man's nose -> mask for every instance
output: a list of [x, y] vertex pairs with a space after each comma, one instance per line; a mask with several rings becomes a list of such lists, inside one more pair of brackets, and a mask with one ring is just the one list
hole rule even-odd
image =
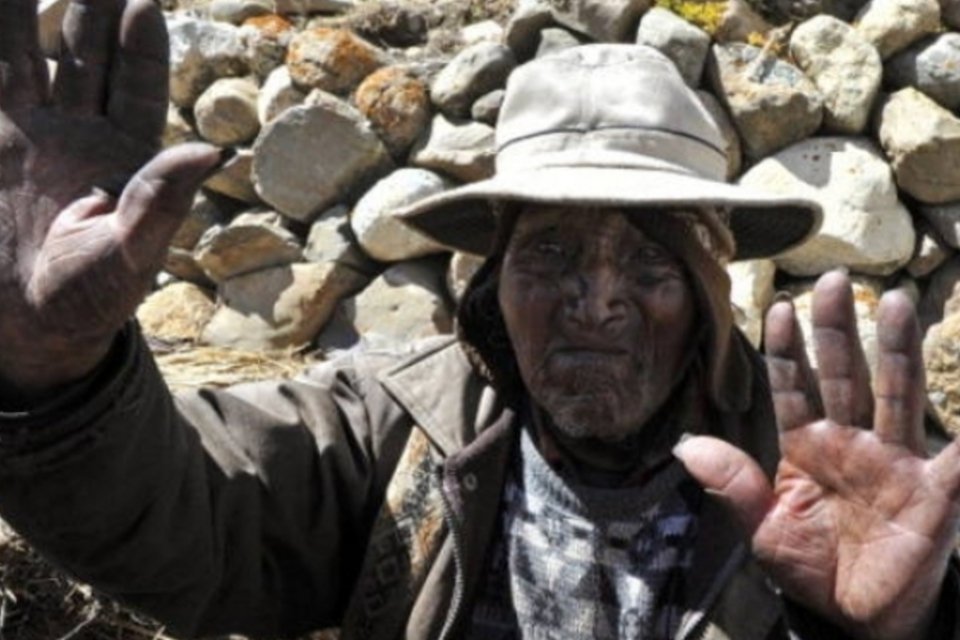
[[573, 276], [567, 292], [566, 308], [569, 320], [584, 329], [614, 332], [622, 328], [626, 320], [626, 309], [627, 301], [624, 295], [624, 280], [620, 270], [610, 265], [598, 265], [582, 270]]

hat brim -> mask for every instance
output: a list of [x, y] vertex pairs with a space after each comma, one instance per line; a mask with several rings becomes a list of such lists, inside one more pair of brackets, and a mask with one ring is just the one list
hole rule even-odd
[[728, 208], [731, 213], [730, 228], [737, 244], [735, 260], [774, 256], [801, 244], [818, 230], [822, 219], [822, 210], [817, 202], [809, 199], [782, 196], [741, 186], [673, 172], [604, 167], [554, 167], [505, 172], [487, 180], [469, 184], [426, 198], [403, 209], [398, 214], [406, 223], [440, 243], [455, 250], [484, 255], [491, 250], [497, 224], [490, 204], [495, 201], [514, 201], [564, 205], [623, 207], [638, 209], [715, 206]]

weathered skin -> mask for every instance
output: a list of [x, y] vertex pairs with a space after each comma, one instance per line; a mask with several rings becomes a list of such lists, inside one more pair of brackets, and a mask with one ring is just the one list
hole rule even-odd
[[[93, 370], [108, 351], [114, 335], [136, 307], [161, 261], [168, 241], [186, 212], [196, 187], [220, 159], [217, 150], [206, 145], [184, 146], [164, 152], [141, 167], [156, 149], [166, 106], [166, 42], [160, 12], [147, 0], [89, 0], [73, 3], [65, 27], [68, 52], [51, 90], [36, 40], [34, 0], [0, 0], [0, 345], [0, 407], [34, 403]], [[675, 452], [706, 487], [727, 500], [753, 536], [754, 550], [778, 584], [792, 597], [849, 629], [857, 637], [888, 640], [921, 638], [938, 596], [960, 518], [960, 444], [954, 443], [933, 459], [925, 458], [921, 445], [924, 387], [919, 330], [912, 306], [903, 294], [886, 295], [880, 307], [880, 363], [873, 393], [857, 336], [849, 281], [840, 274], [827, 274], [818, 285], [814, 305], [814, 338], [819, 356], [819, 379], [810, 374], [792, 307], [782, 302], [771, 308], [766, 326], [769, 367], [784, 456], [774, 488], [751, 460], [728, 444], [707, 438], [687, 439]], [[118, 198], [91, 191], [94, 185], [114, 189], [140, 168]]]
[[[167, 99], [167, 41], [162, 16], [152, 3], [140, 0], [127, 5], [111, 0], [92, 0], [72, 3], [64, 25], [66, 50], [52, 87], [36, 39], [36, 6], [32, 0], [0, 1], [0, 310], [0, 362], [1, 400], [26, 402], [51, 393], [61, 385], [83, 377], [103, 359], [116, 332], [134, 310], [162, 262], [166, 244], [180, 222], [202, 177], [219, 160], [218, 150], [207, 145], [186, 146], [161, 154], [136, 173], [156, 151], [164, 124]], [[129, 181], [118, 200], [93, 186], [116, 193]]]

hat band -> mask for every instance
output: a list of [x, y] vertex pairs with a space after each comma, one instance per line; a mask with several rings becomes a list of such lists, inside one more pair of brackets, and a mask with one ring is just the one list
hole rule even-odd
[[660, 130], [619, 127], [612, 127], [585, 131], [567, 130], [546, 132], [505, 142], [498, 151], [496, 159], [496, 172], [527, 171], [553, 167], [603, 167], [674, 172], [724, 182], [727, 171], [727, 157], [713, 145], [698, 139]]

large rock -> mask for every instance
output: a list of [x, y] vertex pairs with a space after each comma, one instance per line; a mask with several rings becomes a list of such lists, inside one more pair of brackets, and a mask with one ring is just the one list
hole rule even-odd
[[800, 69], [810, 77], [824, 98], [824, 125], [834, 132], [852, 134], [861, 133], [865, 128], [883, 76], [883, 67], [879, 54], [874, 46], [868, 42], [851, 26], [831, 16], [820, 15], [803, 23], [794, 30], [790, 42], [790, 52]]
[[365, 77], [388, 62], [388, 58], [384, 52], [347, 30], [318, 27], [301, 32], [291, 39], [286, 62], [293, 82], [303, 90], [318, 89], [338, 94], [346, 94], [354, 90]]
[[651, 0], [547, 0], [551, 7], [554, 19], [559, 23], [589, 36], [596, 41], [605, 42], [621, 42], [630, 39], [636, 29], [641, 16], [651, 5]]
[[244, 22], [241, 31], [247, 45], [253, 73], [262, 80], [269, 76], [272, 71], [283, 66], [286, 59], [289, 44], [296, 30], [292, 23], [278, 15], [272, 14], [250, 18]]
[[507, 78], [517, 64], [513, 53], [507, 46], [497, 43], [483, 42], [462, 50], [449, 62], [434, 80], [430, 90], [431, 98], [436, 106], [445, 114], [454, 118], [468, 117], [473, 102], [482, 95], [504, 86]]
[[448, 174], [464, 182], [472, 182], [492, 177], [494, 170], [495, 142], [493, 128], [487, 124], [471, 121], [452, 121], [438, 113], [434, 118], [429, 128], [411, 150], [409, 161], [413, 166], [430, 169]]
[[265, 0], [213, 0], [206, 6], [206, 12], [210, 19], [239, 25], [249, 18], [266, 15], [272, 12], [272, 3]]
[[475, 101], [471, 109], [471, 119], [494, 127], [496, 123], [505, 98], [505, 90], [501, 89], [489, 93]]
[[582, 37], [579, 37], [569, 30], [561, 27], [551, 27], [542, 30], [540, 33], [540, 43], [534, 56], [538, 58], [554, 54], [567, 49], [579, 46], [583, 44]]
[[301, 347], [309, 343], [322, 328], [333, 312], [339, 300], [350, 295], [366, 283], [367, 279], [347, 267], [333, 263], [298, 263], [263, 270], [233, 278], [223, 283], [220, 289], [220, 305], [203, 332], [202, 341], [208, 344], [245, 349], [275, 349]]
[[938, 0], [871, 0], [859, 13], [854, 22], [858, 31], [871, 43], [876, 47], [884, 60], [928, 34], [936, 32], [940, 24], [940, 9]]
[[307, 15], [318, 13], [340, 13], [347, 12], [358, 6], [358, 0], [273, 0], [276, 12], [282, 14]]
[[711, 40], [710, 36], [704, 31], [688, 22], [671, 11], [660, 7], [652, 7], [641, 19], [637, 36], [637, 43], [654, 47], [663, 53], [674, 62], [687, 84], [694, 88], [699, 86]]
[[361, 249], [350, 225], [348, 208], [341, 204], [325, 212], [311, 225], [304, 249], [304, 257], [311, 262], [333, 262], [349, 266], [360, 273], [375, 277], [382, 271], [382, 265], [370, 257]]
[[314, 103], [294, 107], [284, 112], [264, 128], [254, 147], [253, 178], [257, 191], [263, 199], [286, 216], [309, 223], [323, 210], [340, 201], [346, 201], [352, 193], [366, 183], [389, 170], [391, 163], [386, 149], [363, 116], [347, 104], [330, 97], [317, 97]]
[[[882, 279], [862, 277], [852, 277], [851, 281], [853, 290], [854, 310], [860, 340], [868, 367], [872, 371], [876, 370], [878, 349], [876, 319], [876, 313], [885, 290]], [[812, 306], [815, 281], [811, 280], [788, 285], [784, 288], [792, 297], [798, 321], [806, 341], [806, 352], [812, 367], [817, 368], [814, 340], [810, 339], [812, 335]]]
[[180, 282], [171, 284], [150, 295], [137, 309], [136, 317], [145, 335], [165, 341], [176, 342], [194, 342], [198, 341], [204, 328], [214, 314], [215, 305], [211, 295], [208, 291], [188, 282]]
[[213, 289], [216, 285], [207, 276], [194, 257], [192, 250], [170, 247], [164, 259], [163, 270], [158, 279], [165, 275], [206, 288]]
[[433, 259], [422, 259], [418, 261], [399, 263], [392, 266], [351, 301], [347, 314], [359, 334], [367, 336], [372, 334], [391, 343], [406, 344], [415, 339], [452, 331], [452, 316], [443, 285], [443, 263]]
[[208, 141], [221, 146], [235, 146], [251, 141], [259, 133], [260, 125], [257, 113], [258, 85], [249, 78], [225, 78], [216, 81], [199, 97], [195, 105], [194, 113], [199, 133]]
[[855, 272], [874, 275], [889, 275], [908, 262], [913, 254], [915, 237], [910, 213], [900, 202], [890, 169], [877, 148], [866, 138], [814, 138], [797, 144], [757, 164], [742, 177], [741, 184], [782, 194], [813, 198], [824, 208], [824, 222], [818, 234], [802, 246], [778, 257], [776, 261], [779, 267], [795, 275], [816, 275], [845, 265]]
[[195, 248], [195, 257], [210, 279], [219, 283], [237, 276], [267, 268], [303, 261], [303, 253], [301, 245], [295, 234], [282, 227], [279, 214], [267, 213], [247, 213], [236, 217], [229, 225], [211, 227], [200, 240]]
[[922, 202], [937, 204], [960, 199], [960, 140], [960, 119], [915, 89], [905, 88], [891, 95], [880, 109], [878, 138], [893, 166], [899, 187]]
[[741, 137], [746, 154], [753, 158], [760, 158], [811, 135], [820, 127], [823, 115], [823, 98], [811, 81], [797, 68], [764, 52], [760, 48], [740, 43], [714, 45], [708, 64], [710, 80], [715, 92], [727, 105]]
[[699, 2], [688, 5], [694, 11], [703, 6], [707, 11], [718, 11], [716, 17], [706, 16], [704, 22], [710, 23], [712, 28], [707, 28], [717, 43], [749, 42], [758, 35], [765, 37], [772, 30], [772, 25], [768, 22], [754, 9], [749, 0], [725, 0], [727, 1]]
[[545, 0], [521, 0], [506, 26], [504, 37], [504, 42], [514, 53], [518, 62], [525, 62], [534, 57], [540, 44], [542, 30], [554, 24], [553, 14], [549, 5]]
[[402, 261], [445, 250], [443, 246], [410, 228], [396, 217], [397, 210], [422, 199], [449, 189], [453, 185], [441, 176], [428, 170], [412, 168], [402, 168], [381, 180], [359, 200], [351, 214], [351, 226], [362, 248], [375, 259], [390, 262]]
[[402, 158], [423, 132], [428, 124], [431, 116], [431, 105], [426, 84], [421, 80], [400, 67], [385, 67], [374, 72], [363, 81], [358, 88], [355, 97], [357, 108], [370, 122], [394, 158]]
[[245, 75], [249, 68], [246, 46], [239, 28], [229, 24], [176, 15], [167, 20], [170, 43], [170, 98], [178, 107], [191, 108], [202, 93], [219, 78]]
[[960, 109], [960, 33], [945, 33], [933, 38], [922, 41], [891, 58], [886, 65], [884, 79], [891, 89], [899, 89], [910, 86], [919, 90], [947, 109], [953, 111]]
[[776, 265], [771, 259], [732, 262], [726, 267], [732, 283], [731, 296], [736, 324], [755, 347], [760, 347], [763, 334], [763, 326], [765, 314], [774, 297], [774, 280], [776, 273]]

